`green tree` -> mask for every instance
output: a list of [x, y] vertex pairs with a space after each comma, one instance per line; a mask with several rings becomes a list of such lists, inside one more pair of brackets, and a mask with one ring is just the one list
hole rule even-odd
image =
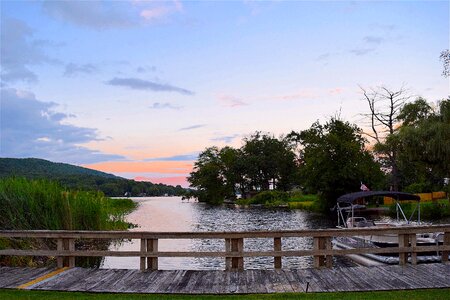
[[224, 199], [231, 195], [230, 184], [227, 184], [221, 159], [220, 150], [216, 147], [209, 147], [199, 154], [198, 160], [194, 163], [194, 170], [187, 179], [191, 186], [195, 188], [196, 190], [194, 195], [197, 197], [200, 202], [205, 202], [215, 204], [222, 203]]
[[300, 133], [292, 132], [289, 137], [301, 145], [300, 150], [300, 170], [301, 182], [303, 186], [308, 192], [321, 194], [321, 206], [324, 211], [329, 211], [329, 208], [333, 207], [338, 196], [349, 192], [353, 192], [359, 190], [361, 180], [373, 189], [382, 185], [384, 177], [379, 164], [375, 162], [370, 152], [365, 147], [365, 140], [362, 135], [362, 131], [356, 126], [338, 119], [333, 118], [323, 126], [317, 121], [307, 130], [301, 131]]
[[244, 144], [241, 150], [243, 158], [245, 176], [248, 178], [251, 188], [257, 191], [269, 190], [270, 188], [284, 190], [289, 190], [295, 182], [295, 176], [297, 169], [295, 154], [291, 146], [286, 139], [277, 139], [273, 135], [256, 132], [249, 137], [244, 139]]
[[404, 186], [415, 184], [419, 184], [429, 191], [434, 187], [442, 187], [444, 177], [450, 177], [450, 99], [445, 99], [440, 102], [437, 110], [434, 110], [424, 99], [420, 98], [415, 101], [404, 106], [399, 116], [403, 123], [399, 131], [387, 141], [391, 143], [394, 142], [399, 145], [399, 164], [402, 176]]

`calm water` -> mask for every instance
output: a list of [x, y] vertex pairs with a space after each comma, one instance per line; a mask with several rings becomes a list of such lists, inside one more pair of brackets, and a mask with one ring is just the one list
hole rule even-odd
[[[139, 207], [127, 217], [128, 221], [139, 226], [131, 230], [168, 232], [181, 231], [248, 231], [271, 230], [284, 230], [329, 228], [335, 226], [333, 220], [328, 220], [319, 215], [298, 210], [274, 210], [258, 208], [244, 209], [223, 206], [219, 207], [210, 206], [203, 203], [189, 202], [182, 202], [180, 197], [149, 197], [145, 198], [132, 198], [139, 203]], [[193, 270], [212, 269], [224, 269], [224, 258], [159, 258], [159, 268], [167, 270], [172, 269], [189, 269]], [[225, 247], [223, 240], [212, 239], [210, 240], [159, 240], [159, 251], [223, 251]], [[102, 264], [102, 268], [122, 268], [135, 269], [139, 268], [139, 257], [130, 258], [124, 257], [119, 258], [107, 257]], [[312, 238], [283, 238], [283, 250], [308, 249], [312, 248]], [[244, 239], [244, 246], [246, 250], [273, 250], [273, 241], [269, 239]], [[267, 257], [260, 258], [244, 258], [245, 269], [273, 268], [273, 258]], [[306, 268], [312, 266], [312, 257], [290, 257], [283, 259], [283, 268]], [[140, 240], [132, 240], [111, 246], [111, 250], [140, 250]], [[342, 259], [335, 262], [341, 265], [346, 265], [351, 263]]]

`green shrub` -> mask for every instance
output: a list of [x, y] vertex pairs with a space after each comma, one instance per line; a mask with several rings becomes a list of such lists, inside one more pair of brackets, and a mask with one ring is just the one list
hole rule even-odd
[[[444, 199], [444, 200], [435, 201], [431, 202], [424, 202], [420, 204], [420, 212], [422, 220], [436, 220], [442, 218], [450, 217], [450, 204], [448, 200]], [[414, 203], [401, 203], [402, 209], [407, 217], [408, 219], [415, 208], [416, 204]], [[396, 217], [396, 212], [395, 205], [391, 205], [389, 208], [389, 215], [392, 217]], [[416, 209], [413, 219], [417, 219], [417, 209]]]
[[275, 191], [271, 190], [273, 191], [264, 191], [259, 193], [250, 199], [249, 203], [252, 204], [260, 204], [267, 205], [274, 204], [276, 201], [279, 204], [288, 202], [289, 196], [286, 192], [279, 191]]
[[414, 183], [405, 187], [403, 190], [404, 192], [409, 193], [422, 193], [431, 192], [432, 190], [432, 186], [431, 188], [430, 184], [423, 182], [419, 182], [421, 183]]

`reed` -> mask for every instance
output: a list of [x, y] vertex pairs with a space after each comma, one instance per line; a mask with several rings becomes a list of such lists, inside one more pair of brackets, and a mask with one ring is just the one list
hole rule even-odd
[[[64, 188], [57, 183], [45, 180], [29, 180], [21, 178], [8, 178], [0, 180], [0, 230], [7, 230], [108, 230], [126, 230], [131, 225], [124, 221], [124, 216], [137, 206], [131, 199], [108, 199], [102, 192], [80, 191], [71, 191]], [[22, 239], [20, 240], [0, 240], [0, 249], [15, 245], [22, 249], [45, 246], [50, 249], [55, 248], [54, 241]], [[92, 240], [89, 244], [79, 244], [80, 247], [103, 248], [108, 246]], [[31, 265], [39, 264], [36, 259], [31, 260], [12, 262], [13, 266], [26, 264]], [[94, 265], [98, 265], [98, 261], [95, 261]], [[86, 262], [80, 262], [83, 266]]]

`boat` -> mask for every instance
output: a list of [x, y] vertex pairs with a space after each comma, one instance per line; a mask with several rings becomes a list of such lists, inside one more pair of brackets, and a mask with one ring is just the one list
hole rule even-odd
[[[420, 226], [431, 225], [420, 220], [420, 197], [416, 195], [407, 193], [390, 191], [362, 191], [343, 195], [338, 198], [335, 208], [337, 212], [338, 222], [337, 228], [351, 228], [374, 227], [379, 228], [409, 226]], [[398, 235], [394, 234], [384, 234], [380, 235], [370, 235], [346, 237], [337, 237], [332, 240], [333, 247], [337, 249], [370, 248], [375, 248], [398, 247]], [[389, 197], [393, 199], [396, 211], [396, 219], [387, 221], [374, 221], [358, 215], [362, 213], [366, 208], [367, 201], [377, 197]], [[385, 254], [372, 254], [350, 255], [348, 256], [359, 264], [368, 266], [388, 264], [397, 264], [399, 261], [398, 253], [389, 253]], [[443, 233], [429, 234], [417, 234], [417, 246], [435, 245], [443, 242]], [[416, 258], [419, 263], [441, 261], [441, 256], [435, 253], [423, 253]], [[410, 216], [406, 216], [401, 204], [404, 201], [414, 202], [415, 206]], [[416, 214], [418, 219], [413, 219]]]

